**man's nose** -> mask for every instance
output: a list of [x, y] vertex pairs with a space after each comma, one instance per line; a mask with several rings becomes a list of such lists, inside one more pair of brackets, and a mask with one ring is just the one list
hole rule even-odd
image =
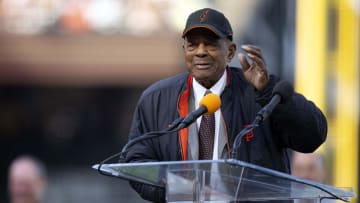
[[196, 56], [197, 55], [199, 57], [203, 57], [207, 55], [207, 49], [205, 44], [204, 43], [200, 43], [197, 48]]

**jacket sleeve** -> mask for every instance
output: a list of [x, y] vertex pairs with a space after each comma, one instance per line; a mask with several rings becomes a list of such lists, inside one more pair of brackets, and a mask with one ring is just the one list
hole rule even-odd
[[[153, 150], [152, 140], [148, 139], [137, 143], [130, 147], [126, 151], [126, 157], [125, 162], [144, 162], [157, 161], [155, 150]], [[150, 185], [134, 181], [130, 181], [131, 187], [144, 199], [153, 202], [165, 202], [165, 189], [163, 188]], [[143, 107], [140, 99], [134, 114], [132, 123], [129, 135], [129, 141], [140, 136], [149, 131], [148, 126], [146, 126], [146, 121], [144, 117]]]
[[159, 203], [164, 203], [166, 202], [165, 197], [165, 189], [137, 182], [131, 181], [130, 180], [130, 184], [133, 189], [144, 199], [152, 202]]
[[[273, 133], [274, 139], [278, 141], [282, 146], [287, 147], [300, 152], [307, 153], [315, 151], [326, 139], [327, 133], [327, 122], [325, 117], [319, 108], [312, 102], [308, 100], [302, 95], [298, 93], [294, 93], [290, 99], [286, 103], [277, 105], [270, 117], [271, 128]], [[268, 85], [264, 89], [263, 91], [257, 93], [257, 102], [263, 106], [270, 101], [272, 89], [278, 80], [276, 77], [272, 76]]]

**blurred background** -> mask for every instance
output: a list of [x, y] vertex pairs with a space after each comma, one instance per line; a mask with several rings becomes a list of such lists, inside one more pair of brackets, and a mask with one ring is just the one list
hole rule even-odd
[[[144, 202], [124, 181], [99, 175], [90, 167], [120, 150], [127, 140], [127, 135], [137, 100], [146, 86], [159, 79], [185, 71], [181, 46], [181, 33], [187, 17], [193, 11], [206, 6], [223, 11], [232, 24], [237, 45], [254, 43], [262, 49], [270, 72], [293, 83], [297, 91], [316, 103], [326, 115], [329, 125], [328, 140], [319, 150], [324, 155], [330, 176], [327, 183], [339, 187], [353, 187], [358, 194], [359, 174], [358, 170], [359, 156], [359, 62], [360, 54], [359, 50], [360, 0], [240, 0], [201, 0], [195, 1], [185, 0], [0, 0], [0, 198], [0, 202], [7, 202], [7, 173], [10, 162], [20, 154], [31, 154], [43, 160], [48, 168], [49, 180], [46, 202], [54, 203], [67, 202]], [[234, 58], [231, 65], [239, 66], [239, 62]]]

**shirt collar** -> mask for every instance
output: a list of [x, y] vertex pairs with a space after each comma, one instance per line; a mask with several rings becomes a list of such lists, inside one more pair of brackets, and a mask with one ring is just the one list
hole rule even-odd
[[[211, 92], [219, 96], [220, 96], [224, 89], [226, 85], [227, 77], [227, 71], [226, 68], [222, 76], [221, 77], [210, 89]], [[203, 97], [207, 89], [208, 88], [203, 87], [201, 84], [196, 81], [194, 77], [193, 78], [193, 82], [192, 84], [194, 92], [195, 101], [196, 109], [198, 106], [198, 104]]]

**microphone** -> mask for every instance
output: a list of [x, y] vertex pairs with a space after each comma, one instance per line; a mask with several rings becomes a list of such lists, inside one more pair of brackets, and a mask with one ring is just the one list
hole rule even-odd
[[179, 130], [188, 126], [196, 120], [197, 118], [206, 113], [209, 114], [213, 113], [219, 109], [221, 104], [221, 100], [219, 96], [215, 94], [211, 93], [206, 95], [205, 95], [199, 103], [199, 108], [189, 114], [184, 118], [178, 118], [175, 120], [173, 122], [167, 129], [160, 131], [152, 131], [144, 134], [131, 140], [125, 145], [120, 153], [120, 160], [125, 160], [125, 154], [128, 148], [138, 142], [148, 139], [161, 136], [161, 135], [175, 132]]
[[238, 147], [240, 147], [242, 140], [243, 137], [261, 124], [272, 112], [279, 103], [285, 103], [290, 99], [294, 92], [292, 85], [289, 82], [285, 81], [280, 81], [275, 85], [273, 89], [272, 94], [273, 95], [269, 103], [266, 105], [257, 113], [255, 118], [253, 122], [238, 133], [233, 143], [233, 147], [230, 154], [231, 158], [236, 159], [237, 155], [236, 151]]
[[273, 89], [272, 94], [273, 95], [269, 103], [260, 110], [256, 115], [256, 117], [253, 123], [253, 124], [258, 125], [262, 123], [272, 112], [279, 103], [285, 103], [293, 95], [294, 91], [292, 86], [289, 82], [285, 81], [280, 81], [275, 85]]
[[221, 104], [221, 100], [219, 96], [215, 94], [211, 93], [208, 93], [210, 94], [205, 95], [199, 103], [199, 108], [192, 112], [182, 120], [177, 128], [179, 130], [188, 126], [192, 123], [203, 114], [211, 114], [218, 110], [220, 108]]

